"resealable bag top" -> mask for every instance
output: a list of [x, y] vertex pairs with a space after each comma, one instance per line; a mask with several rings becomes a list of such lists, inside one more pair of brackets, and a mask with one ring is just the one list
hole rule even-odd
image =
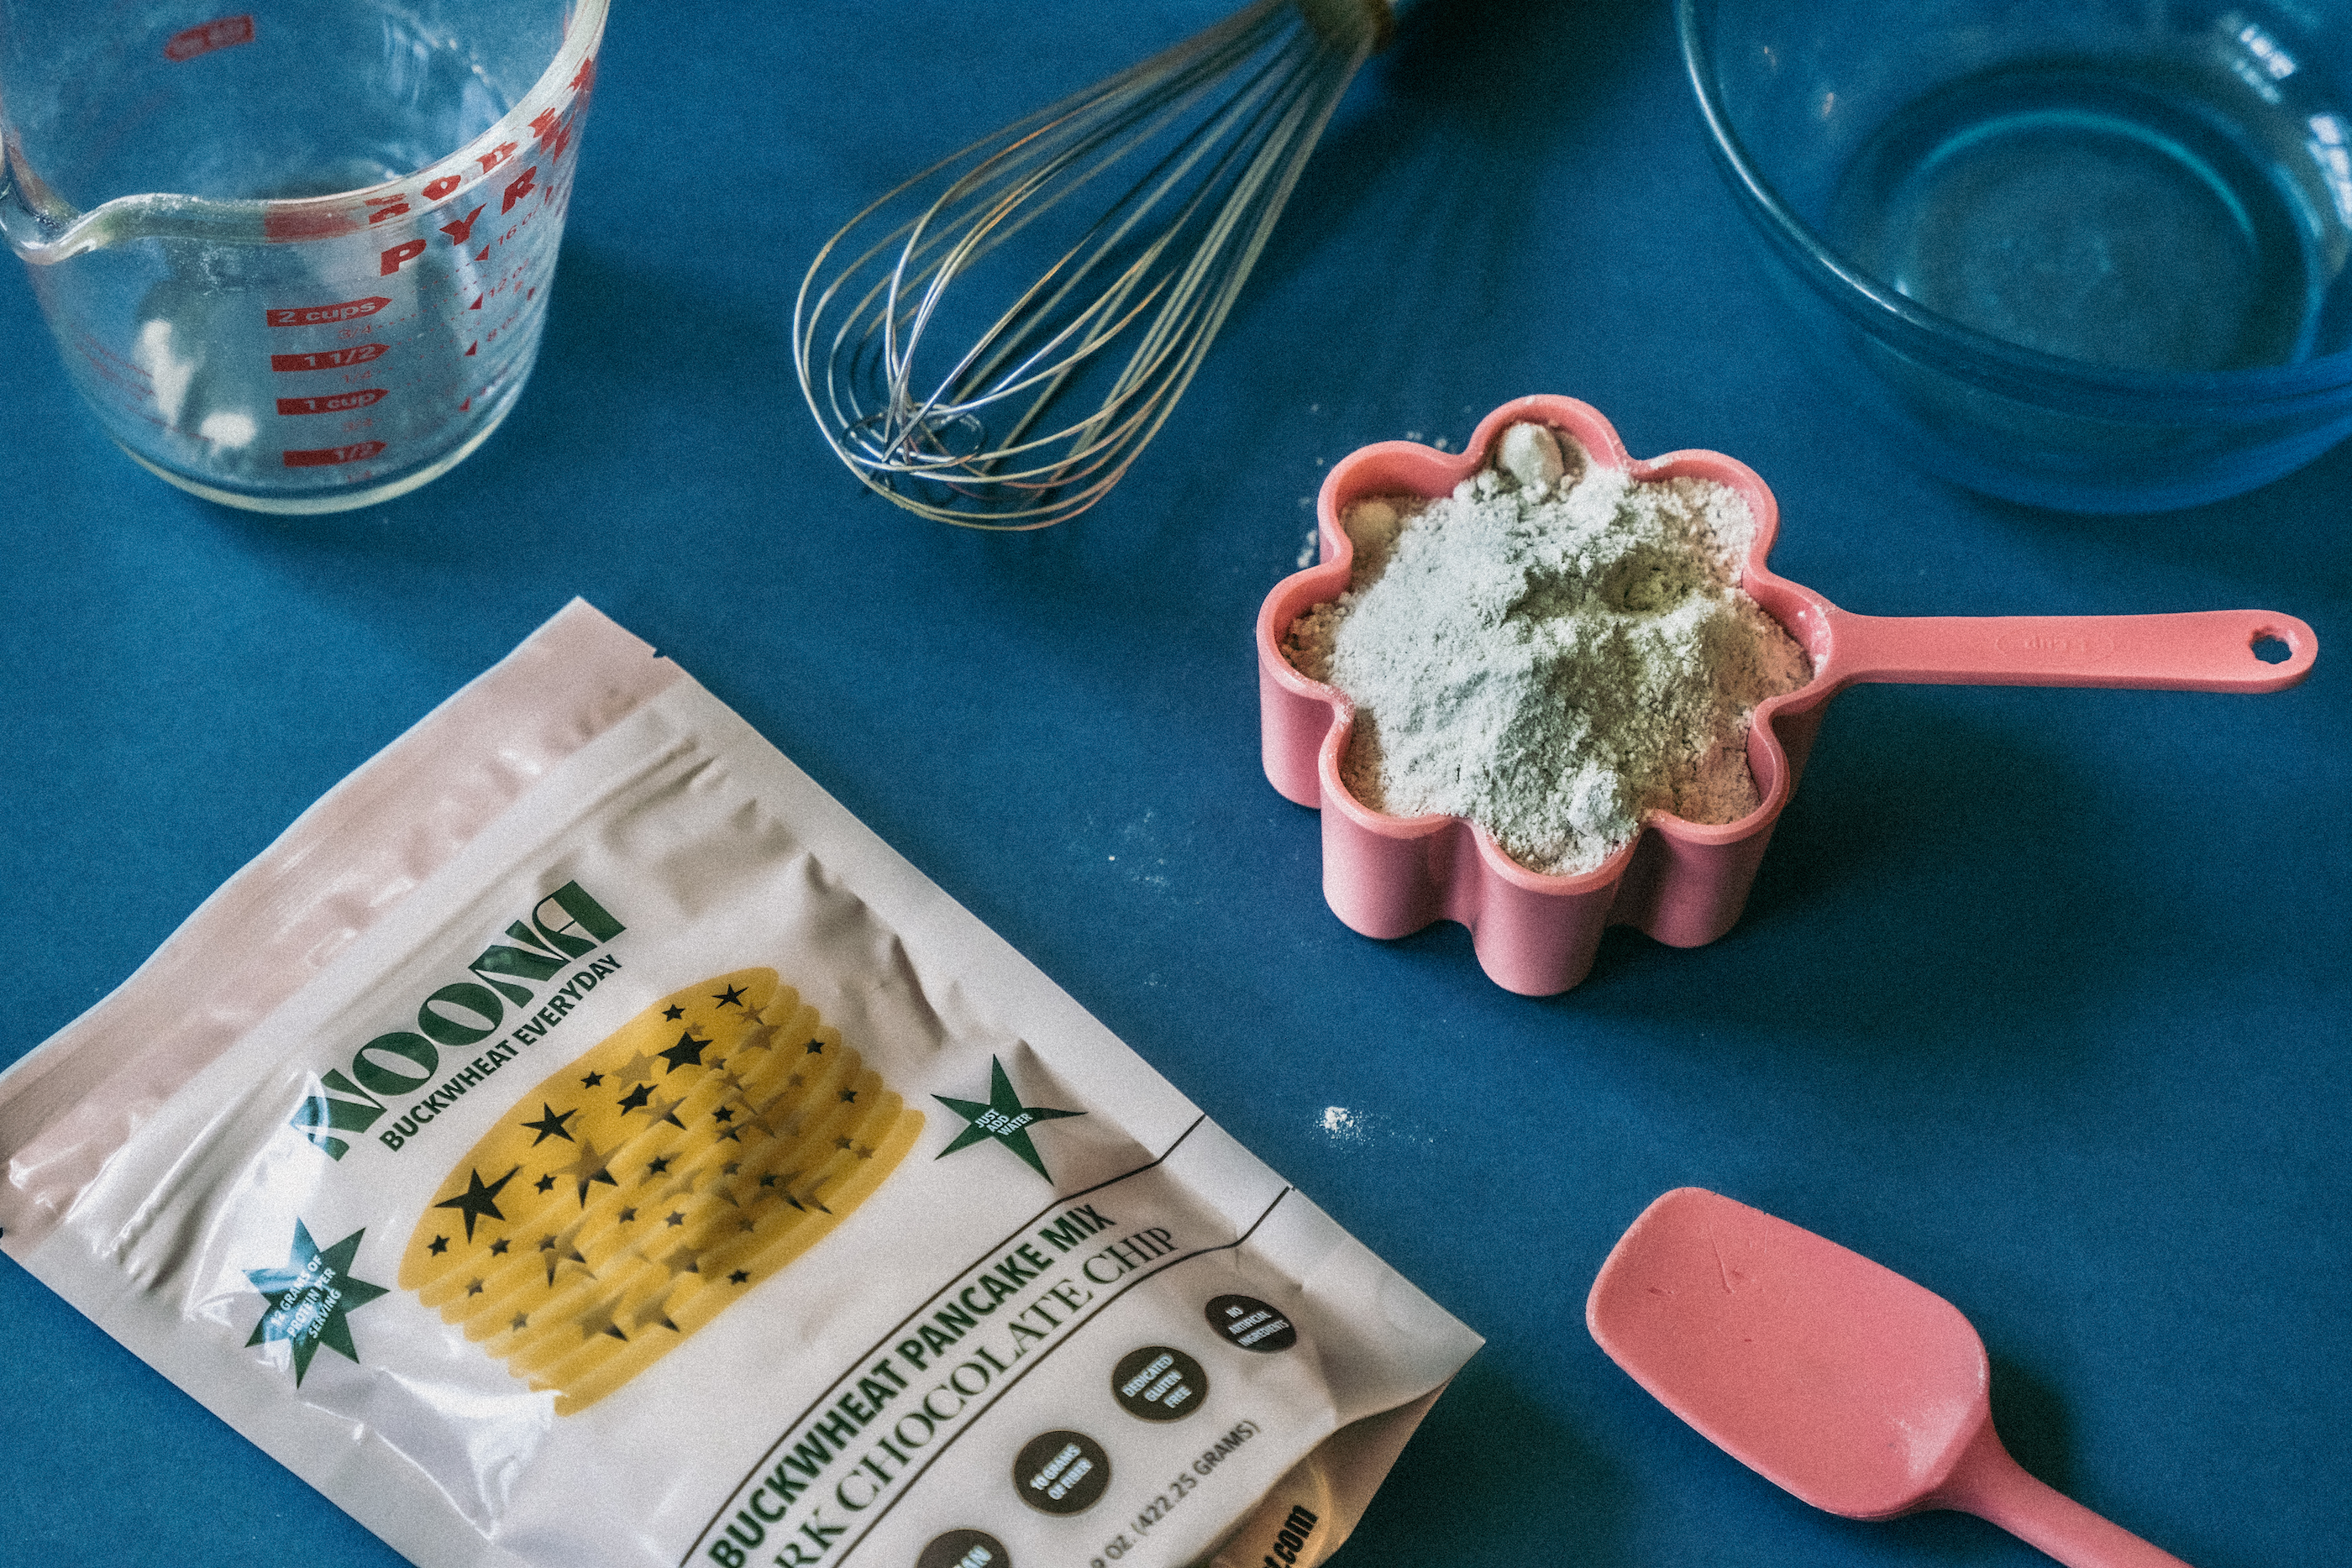
[[219, 891], [123, 987], [0, 1077], [0, 1246], [142, 1356], [419, 1564], [1037, 1568], [1049, 1564], [1315, 1564], [1346, 1536], [1410, 1431], [1479, 1341], [1235, 1143], [1041, 974], [886, 846], [707, 691], [591, 608], [576, 603], [334, 789]]

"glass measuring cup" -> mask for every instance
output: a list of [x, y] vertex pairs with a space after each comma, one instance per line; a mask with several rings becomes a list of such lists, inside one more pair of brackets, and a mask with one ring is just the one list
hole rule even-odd
[[23, 260], [70, 376], [118, 444], [144, 466], [189, 491], [236, 507], [281, 514], [338, 511], [398, 496], [447, 471], [481, 444], [512, 407], [536, 357], [608, 0], [0, 0], [0, 232]]

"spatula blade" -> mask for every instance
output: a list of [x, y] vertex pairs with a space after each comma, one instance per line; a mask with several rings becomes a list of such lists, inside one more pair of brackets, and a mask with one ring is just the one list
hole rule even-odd
[[1702, 1188], [1684, 1187], [1663, 1195], [1627, 1229], [1600, 1272], [1588, 1301], [1588, 1326], [1603, 1349], [1646, 1390], [1712, 1441], [1804, 1501], [1852, 1518], [1882, 1519], [1919, 1509], [1955, 1467], [1974, 1434], [1990, 1421], [1988, 1363], [1980, 1339], [1962, 1314], [1940, 1297], [1872, 1260], [1794, 1225]]

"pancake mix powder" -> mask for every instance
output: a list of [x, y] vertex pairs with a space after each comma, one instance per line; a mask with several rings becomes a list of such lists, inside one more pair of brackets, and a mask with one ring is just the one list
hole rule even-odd
[[1477, 822], [1519, 863], [1549, 874], [1591, 872], [1630, 842], [1652, 810], [1702, 823], [1734, 822], [1761, 803], [1745, 753], [1754, 706], [1811, 679], [1807, 654], [1738, 584], [1756, 523], [1736, 491], [1694, 477], [1649, 482], [1585, 461], [1582, 450], [1539, 423], [1507, 429], [1493, 464], [1442, 498], [1372, 498], [1356, 503], [1341, 520], [1355, 549], [1349, 589], [1294, 623], [1283, 652], [1303, 674], [1340, 688], [1356, 708], [1341, 779], [1362, 804], [1401, 818], [1444, 812]]
[[682, 670], [577, 602], [324, 798], [216, 894], [124, 986], [0, 1077], [0, 1249], [418, 1564], [499, 1567], [1106, 1568], [1108, 1563], [1309, 1568], [1344, 1540], [1415, 1425], [1479, 1341], [1228, 1136], [1058, 988], [896, 854]]

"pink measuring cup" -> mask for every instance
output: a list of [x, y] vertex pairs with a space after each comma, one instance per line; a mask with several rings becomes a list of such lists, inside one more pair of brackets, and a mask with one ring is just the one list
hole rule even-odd
[[[2294, 617], [2256, 610], [2121, 616], [1882, 618], [1854, 614], [1770, 572], [1764, 564], [1777, 535], [1778, 504], [1761, 478], [1737, 459], [1705, 450], [1633, 460], [1607, 420], [1588, 403], [1558, 395], [1520, 397], [1488, 414], [1457, 455], [1403, 441], [1375, 444], [1346, 456], [1328, 473], [1318, 500], [1321, 560], [1279, 582], [1261, 606], [1255, 631], [1265, 772], [1286, 798], [1321, 810], [1325, 897], [1345, 925], [1370, 937], [1401, 938], [1443, 918], [1468, 926], [1481, 967], [1499, 985], [1524, 995], [1555, 995], [1586, 977], [1605, 927], [1626, 923], [1673, 946], [1699, 946], [1725, 934], [1739, 916], [1778, 817], [1792, 794], [1831, 697], [1859, 682], [2128, 687], [2248, 693], [2279, 691], [2307, 675], [2317, 653], [2314, 632]], [[1369, 809], [1349, 792], [1339, 775], [1354, 714], [1343, 692], [1301, 674], [1280, 653], [1281, 639], [1299, 615], [1347, 590], [1353, 549], [1339, 518], [1357, 500], [1381, 496], [1443, 497], [1486, 465], [1505, 428], [1538, 422], [1576, 439], [1591, 462], [1649, 480], [1691, 476], [1728, 485], [1745, 498], [1759, 524], [1740, 583], [1808, 652], [1816, 674], [1805, 687], [1759, 705], [1747, 749], [1762, 803], [1736, 822], [1705, 825], [1655, 811], [1633, 841], [1591, 873], [1554, 876], [1518, 865], [1483, 828], [1454, 815], [1399, 818]], [[2255, 649], [2267, 642], [2284, 645], [2284, 659], [2270, 664]]]

